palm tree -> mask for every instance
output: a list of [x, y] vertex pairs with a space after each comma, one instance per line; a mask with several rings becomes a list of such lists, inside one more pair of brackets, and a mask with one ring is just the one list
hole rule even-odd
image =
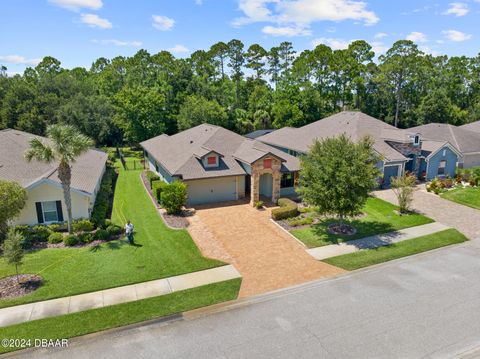
[[93, 144], [92, 140], [78, 131], [75, 127], [68, 125], [62, 125], [56, 124], [48, 126], [46, 132], [49, 142], [44, 142], [38, 138], [33, 138], [30, 142], [30, 147], [25, 153], [25, 157], [29, 162], [33, 159], [47, 163], [58, 162], [58, 175], [62, 185], [65, 203], [67, 208], [68, 226], [69, 233], [72, 233], [72, 210], [70, 186], [71, 184], [71, 165], [79, 156], [87, 151]]

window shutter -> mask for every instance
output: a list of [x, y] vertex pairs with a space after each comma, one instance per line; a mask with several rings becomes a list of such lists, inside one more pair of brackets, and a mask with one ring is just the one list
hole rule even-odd
[[56, 205], [58, 221], [61, 222], [63, 222], [64, 218], [63, 219], [63, 214], [61, 201], [56, 201]]
[[44, 223], [43, 213], [42, 208], [41, 202], [37, 202], [35, 203], [36, 207], [37, 217], [38, 223]]

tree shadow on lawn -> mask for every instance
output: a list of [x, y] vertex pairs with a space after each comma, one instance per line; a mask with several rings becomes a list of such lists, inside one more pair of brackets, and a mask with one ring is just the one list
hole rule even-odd
[[321, 240], [330, 244], [338, 244], [342, 242], [363, 238], [378, 234], [382, 234], [395, 231], [395, 228], [391, 224], [377, 221], [368, 221], [354, 220], [346, 221], [345, 223], [355, 228], [357, 232], [353, 235], [339, 235], [333, 234], [328, 231], [328, 226], [339, 221], [335, 219], [328, 219], [315, 224], [311, 228], [313, 233]]
[[[128, 244], [128, 242], [126, 238], [115, 240], [93, 246], [90, 248], [90, 252], [96, 252], [101, 250], [104, 249], [104, 245], [106, 247], [105, 249], [113, 250], [117, 250]], [[138, 247], [142, 247], [142, 245], [138, 244], [134, 244], [134, 246]]]

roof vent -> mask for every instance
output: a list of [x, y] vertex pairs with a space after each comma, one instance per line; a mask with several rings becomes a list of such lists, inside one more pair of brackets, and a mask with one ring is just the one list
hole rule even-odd
[[193, 140], [190, 140], [190, 144], [193, 144]]

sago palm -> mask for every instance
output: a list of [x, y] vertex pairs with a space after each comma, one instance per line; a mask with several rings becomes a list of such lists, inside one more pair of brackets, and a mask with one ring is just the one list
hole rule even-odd
[[68, 225], [68, 231], [72, 234], [72, 221], [71, 184], [71, 165], [79, 156], [87, 151], [93, 144], [92, 140], [78, 131], [75, 127], [68, 125], [49, 125], [45, 133], [49, 141], [45, 142], [37, 138], [30, 139], [30, 147], [25, 153], [25, 157], [29, 162], [33, 159], [47, 163], [58, 162], [58, 175], [61, 182], [67, 211]]

